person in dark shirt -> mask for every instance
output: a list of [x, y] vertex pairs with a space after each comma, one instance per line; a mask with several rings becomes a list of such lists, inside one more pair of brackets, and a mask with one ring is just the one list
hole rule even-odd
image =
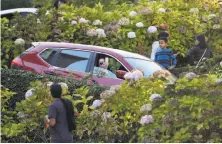
[[[67, 118], [66, 114], [67, 114], [65, 105], [64, 104], [61, 98], [62, 93], [62, 89], [60, 84], [55, 83], [53, 84], [52, 84], [50, 88], [51, 93], [52, 97], [53, 95], [54, 101], [49, 107], [49, 111], [47, 121], [49, 125], [51, 142], [54, 143], [72, 143], [73, 141], [73, 137], [71, 131], [69, 130]], [[74, 116], [74, 113], [73, 114]]]
[[189, 64], [193, 64], [199, 61], [204, 58], [209, 58], [213, 57], [212, 51], [208, 46], [206, 42], [206, 39], [204, 35], [200, 34], [201, 35], [197, 35], [195, 39], [196, 39], [195, 43], [196, 45], [189, 50], [186, 55], [186, 59], [187, 58]]
[[169, 70], [173, 70], [176, 67], [177, 61], [172, 51], [168, 48], [167, 47], [168, 42], [167, 38], [163, 37], [162, 36], [159, 40], [161, 50], [158, 51], [155, 55], [155, 61], [165, 68]]

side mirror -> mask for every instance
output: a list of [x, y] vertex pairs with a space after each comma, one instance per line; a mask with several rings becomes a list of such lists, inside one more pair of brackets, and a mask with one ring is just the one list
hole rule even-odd
[[124, 79], [124, 75], [128, 72], [127, 71], [119, 70], [116, 71], [116, 76], [121, 79]]

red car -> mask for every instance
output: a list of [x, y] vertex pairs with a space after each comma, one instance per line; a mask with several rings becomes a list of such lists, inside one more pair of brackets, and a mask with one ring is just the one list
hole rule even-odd
[[[121, 84], [124, 80], [124, 74], [136, 68], [140, 68], [144, 71], [145, 77], [147, 77], [156, 71], [163, 69], [162, 67], [148, 58], [144, 56], [137, 54], [116, 49], [106, 48], [104, 47], [87, 45], [66, 43], [48, 42], [34, 42], [32, 47], [24, 52], [19, 56], [13, 60], [11, 64], [11, 68], [16, 69], [20, 69], [35, 72], [39, 74], [46, 74], [65, 77], [70, 76], [72, 73], [75, 79], [80, 79], [85, 77], [88, 73], [92, 73], [93, 75], [92, 79], [101, 85], [108, 86]], [[103, 62], [103, 60], [108, 60], [108, 67], [104, 68], [100, 66], [100, 62]]]

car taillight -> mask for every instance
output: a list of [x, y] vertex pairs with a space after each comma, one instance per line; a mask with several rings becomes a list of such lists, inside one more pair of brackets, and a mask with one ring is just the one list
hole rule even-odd
[[23, 69], [23, 65], [24, 67], [22, 59], [19, 57], [15, 58], [11, 63], [11, 67], [12, 69], [16, 69], [20, 70]]

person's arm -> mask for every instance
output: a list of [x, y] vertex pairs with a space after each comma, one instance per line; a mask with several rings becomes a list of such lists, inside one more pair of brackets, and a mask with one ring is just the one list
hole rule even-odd
[[195, 52], [195, 49], [197, 48], [193, 47], [187, 52], [186, 57], [189, 57], [187, 58], [194, 56]]
[[56, 122], [57, 110], [55, 106], [54, 105], [50, 105], [49, 109], [48, 122], [51, 127], [55, 126]]
[[154, 42], [152, 45], [152, 49], [151, 58], [154, 62], [155, 60], [155, 55], [157, 51], [157, 50], [159, 47], [159, 42], [155, 41], [157, 42]]
[[170, 55], [172, 62], [172, 66], [168, 69], [174, 69], [176, 66], [177, 62], [176, 58], [173, 53], [172, 51], [171, 57]]

